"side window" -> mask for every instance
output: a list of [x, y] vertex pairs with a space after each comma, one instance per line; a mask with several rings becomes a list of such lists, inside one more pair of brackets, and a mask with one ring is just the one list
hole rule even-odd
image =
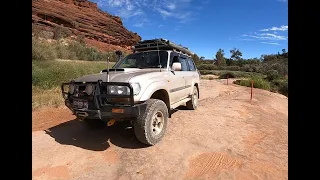
[[179, 60], [181, 64], [181, 71], [188, 71], [188, 69], [187, 60], [179, 57]]
[[190, 72], [191, 71], [195, 71], [195, 69], [196, 69], [194, 64], [192, 60], [189, 58], [188, 57], [188, 62], [187, 60], [189, 67]]

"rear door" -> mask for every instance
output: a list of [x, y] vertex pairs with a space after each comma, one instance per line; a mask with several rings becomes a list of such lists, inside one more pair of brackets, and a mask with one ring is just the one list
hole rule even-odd
[[179, 61], [181, 64], [181, 69], [180, 73], [182, 74], [184, 82], [184, 87], [181, 87], [179, 91], [180, 95], [180, 100], [184, 99], [184, 98], [188, 97], [187, 81], [189, 74], [189, 68], [187, 60], [187, 57], [183, 56], [179, 56]]
[[[186, 94], [185, 89], [185, 76], [188, 69], [188, 67], [187, 63], [185, 59], [181, 58], [176, 54], [172, 53], [172, 58], [174, 62], [180, 62], [181, 64], [181, 71], [168, 72], [170, 73], [170, 80], [169, 84], [170, 86], [169, 91], [170, 89], [170, 98], [172, 103], [175, 103], [181, 100], [185, 97]], [[170, 62], [170, 69], [171, 67], [173, 62]]]
[[188, 70], [185, 75], [186, 88], [187, 92], [185, 92], [189, 95], [192, 94], [193, 86], [195, 81], [199, 76], [198, 71], [197, 73], [196, 67], [192, 59], [188, 57], [186, 60], [188, 65]]

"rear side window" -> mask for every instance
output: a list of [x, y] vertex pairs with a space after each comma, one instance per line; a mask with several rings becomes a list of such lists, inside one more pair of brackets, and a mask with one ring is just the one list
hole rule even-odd
[[179, 60], [181, 64], [181, 71], [188, 71], [188, 69], [187, 60], [182, 58], [179, 58]]
[[191, 71], [195, 71], [196, 69], [194, 63], [191, 59], [188, 58], [187, 62], [188, 62], [190, 72]]

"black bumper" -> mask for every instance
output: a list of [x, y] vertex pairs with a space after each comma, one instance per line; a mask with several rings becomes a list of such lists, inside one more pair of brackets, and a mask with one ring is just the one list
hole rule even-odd
[[[118, 121], [119, 120], [131, 120], [144, 113], [146, 108], [146, 103], [137, 104], [133, 106], [126, 106], [108, 105], [96, 110], [85, 109], [81, 109], [73, 108], [70, 103], [69, 104], [66, 100], [66, 105], [73, 113], [75, 116], [80, 117], [91, 119], [95, 119], [108, 120], [113, 119]], [[114, 111], [112, 110], [116, 111], [118, 112], [112, 112]]]
[[[134, 102], [133, 89], [129, 83], [119, 83], [103, 82], [100, 81], [96, 82], [86, 82], [95, 85], [95, 89], [93, 94], [89, 96], [85, 94], [85, 92], [76, 91], [75, 93], [71, 94], [64, 91], [64, 86], [69, 85], [69, 83], [63, 83], [61, 86], [63, 96], [65, 100], [65, 105], [72, 111], [74, 115], [81, 118], [96, 119], [100, 119], [106, 121], [111, 119], [118, 120], [131, 120], [136, 117], [144, 113], [146, 108], [146, 103], [142, 103], [136, 104]], [[106, 91], [108, 85], [127, 86], [130, 90], [130, 95], [108, 95]], [[86, 100], [88, 103], [88, 108], [80, 109], [72, 105], [74, 100]], [[111, 99], [114, 98], [114, 99], [121, 98], [127, 98], [128, 102], [125, 104], [121, 104], [117, 103], [107, 102], [107, 99]], [[86, 86], [86, 83], [79, 83], [71, 82], [79, 89], [80, 86]]]

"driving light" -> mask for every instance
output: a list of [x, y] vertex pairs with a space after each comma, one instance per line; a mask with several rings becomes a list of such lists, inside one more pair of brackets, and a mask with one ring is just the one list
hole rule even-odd
[[139, 83], [132, 83], [131, 85], [133, 89], [133, 93], [134, 95], [138, 95], [140, 92], [141, 88]]
[[74, 84], [69, 84], [69, 93], [72, 94], [75, 92], [75, 88]]
[[93, 93], [94, 89], [94, 85], [90, 84], [87, 84], [85, 90], [85, 92], [89, 95], [91, 95]]
[[130, 91], [129, 87], [125, 86], [115, 86], [111, 85], [109, 86], [108, 87], [108, 94], [117, 95], [130, 95]]

